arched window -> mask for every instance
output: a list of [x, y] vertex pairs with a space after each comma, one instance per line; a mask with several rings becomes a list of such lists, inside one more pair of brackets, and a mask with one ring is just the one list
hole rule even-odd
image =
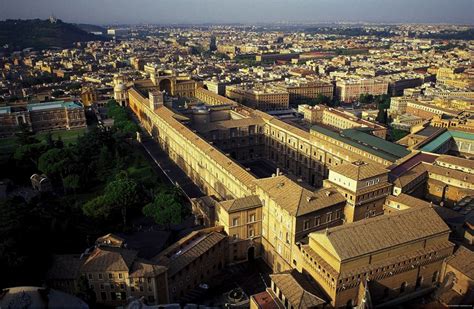
[[417, 279], [415, 289], [417, 289], [421, 287], [423, 281], [423, 277], [421, 276], [420, 275]]
[[400, 294], [405, 292], [406, 288], [407, 282], [403, 282], [400, 287]]
[[433, 274], [432, 279], [432, 283], [433, 283], [437, 282], [439, 274], [439, 271], [435, 271]]

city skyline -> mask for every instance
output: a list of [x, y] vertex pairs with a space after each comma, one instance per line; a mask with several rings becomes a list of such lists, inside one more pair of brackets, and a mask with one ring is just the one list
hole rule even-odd
[[191, 308], [304, 309], [444, 308], [474, 304], [474, 73], [474, 0], [240, 0], [0, 0], [0, 307], [73, 308]]
[[0, 19], [17, 19], [46, 18], [53, 14], [66, 21], [80, 23], [103, 24], [178, 24], [227, 23], [241, 23], [250, 24], [254, 23], [315, 22], [358, 22], [381, 23], [439, 23], [470, 24], [474, 21], [471, 14], [474, 10], [474, 2], [469, 0], [458, 0], [450, 1], [436, 0], [432, 1], [420, 0], [411, 1], [405, 0], [395, 2], [387, 0], [378, 1], [374, 0], [337, 0], [333, 1], [323, 0], [314, 1], [304, 0], [297, 0], [293, 2], [261, 0], [256, 1], [244, 0], [237, 4], [228, 0], [222, 1], [210, 0], [196, 1], [188, 0], [166, 1], [139, 0], [132, 2], [121, 0], [112, 1], [108, 0], [91, 1], [87, 0], [74, 1], [46, 0], [42, 1], [20, 0], [16, 2], [1, 0], [3, 9], [0, 13]]

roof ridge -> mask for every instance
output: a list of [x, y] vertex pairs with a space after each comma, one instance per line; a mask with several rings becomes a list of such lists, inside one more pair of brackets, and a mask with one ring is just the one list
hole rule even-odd
[[301, 201], [303, 197], [304, 188], [302, 187], [300, 187], [300, 194], [299, 199], [297, 204], [297, 208], [295, 213], [296, 215], [298, 214], [300, 209]]
[[[394, 212], [373, 217], [348, 224], [345, 224], [329, 228], [329, 232], [332, 233], [342, 230], [349, 229], [360, 226], [365, 226], [371, 224], [375, 222], [386, 220], [389, 220], [390, 217], [398, 217], [406, 215], [412, 212], [419, 211], [423, 211], [427, 209], [428, 209], [428, 207], [424, 207], [422, 208], [411, 208], [401, 211]], [[318, 231], [314, 233], [324, 233], [324, 231]]]

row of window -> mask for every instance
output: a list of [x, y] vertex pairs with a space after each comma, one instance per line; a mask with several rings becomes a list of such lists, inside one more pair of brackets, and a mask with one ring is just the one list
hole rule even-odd
[[[314, 225], [310, 224], [312, 223], [312, 220], [310, 219], [305, 220], [303, 226], [303, 230], [308, 230], [313, 227], [317, 227], [321, 225], [321, 216], [318, 216], [314, 218]], [[341, 218], [342, 210], [338, 210], [336, 211], [335, 212], [333, 217], [333, 212], [329, 212], [325, 215], [326, 217], [325, 223], [329, 223], [333, 221], [338, 220]]]
[[[125, 273], [118, 273], [118, 274], [116, 277], [114, 273], [99, 273], [98, 272], [97, 277], [93, 274], [95, 273], [88, 273], [88, 279], [97, 279], [102, 280], [105, 278], [112, 279], [117, 278], [122, 279], [126, 277]], [[141, 277], [140, 279], [142, 279]]]
[[[256, 222], [256, 214], [254, 213], [250, 214], [249, 213], [249, 217], [247, 223], [251, 223]], [[239, 225], [239, 221], [240, 221], [238, 217], [236, 217], [232, 219], [232, 227], [235, 227]]]

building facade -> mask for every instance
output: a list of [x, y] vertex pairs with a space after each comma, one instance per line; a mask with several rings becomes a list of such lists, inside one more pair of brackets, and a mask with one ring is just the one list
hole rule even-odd
[[67, 130], [87, 127], [84, 109], [81, 103], [73, 101], [55, 101], [53, 102], [35, 103], [23, 105], [0, 107], [0, 135], [6, 136], [11, 135], [18, 130], [20, 125], [25, 125], [31, 130], [35, 132], [58, 130]]

